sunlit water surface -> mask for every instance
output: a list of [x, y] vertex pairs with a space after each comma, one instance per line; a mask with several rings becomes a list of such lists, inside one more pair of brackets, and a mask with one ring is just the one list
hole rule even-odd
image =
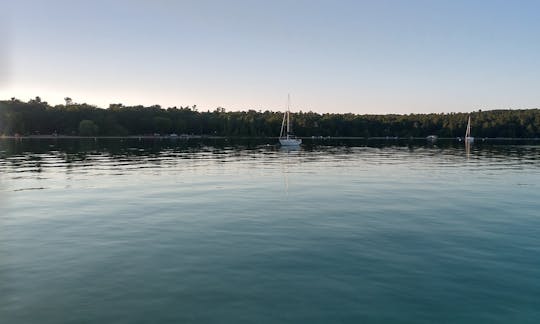
[[264, 143], [108, 141], [6, 141], [0, 141], [0, 322], [5, 323], [339, 323], [540, 323], [540, 146], [474, 145], [469, 152], [459, 145], [345, 145], [307, 144], [299, 150], [285, 150]]

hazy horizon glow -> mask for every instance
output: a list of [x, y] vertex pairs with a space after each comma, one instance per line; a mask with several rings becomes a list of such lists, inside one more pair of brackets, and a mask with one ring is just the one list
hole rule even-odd
[[540, 8], [539, 1], [305, 1], [126, 1], [20, 0], [7, 4], [0, 21], [0, 100], [15, 97], [25, 100], [38, 96], [52, 104], [60, 104], [67, 95], [75, 101], [106, 107], [111, 103], [122, 103], [126, 105], [197, 106], [202, 110], [223, 107], [228, 110], [284, 110], [288, 93], [292, 93], [292, 110], [364, 114], [447, 112], [500, 109], [538, 108], [540, 101], [540, 21], [536, 18]]

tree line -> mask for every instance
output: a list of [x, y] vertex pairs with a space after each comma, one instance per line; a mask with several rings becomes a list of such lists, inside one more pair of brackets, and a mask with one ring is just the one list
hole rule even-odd
[[[149, 106], [125, 106], [121, 104], [112, 104], [105, 109], [84, 103], [74, 103], [70, 98], [66, 98], [66, 104], [52, 106], [37, 97], [26, 102], [16, 99], [0, 101], [0, 135], [46, 135], [121, 136], [182, 134], [197, 135], [232, 136], [252, 136], [271, 137], [279, 135], [283, 116], [283, 112], [263, 111], [226, 111], [221, 107], [211, 111], [198, 111], [197, 106], [163, 108], [159, 105]], [[540, 109], [526, 109], [522, 110], [501, 110], [477, 111], [470, 113], [449, 113], [372, 115], [301, 112], [292, 114], [292, 129], [297, 136], [366, 137], [424, 137], [430, 135], [436, 135], [440, 137], [463, 137], [465, 130], [468, 116], [471, 115], [473, 136], [484, 137], [534, 138], [540, 136]]]

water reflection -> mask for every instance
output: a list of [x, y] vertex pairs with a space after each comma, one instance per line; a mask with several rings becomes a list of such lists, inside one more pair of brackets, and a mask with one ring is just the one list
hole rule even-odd
[[463, 163], [463, 149], [467, 160], [473, 160], [495, 167], [499, 164], [521, 166], [525, 164], [538, 165], [540, 145], [527, 145], [489, 144], [483, 143], [472, 146], [467, 142], [464, 149], [461, 143], [439, 141], [435, 144], [423, 141], [413, 142], [405, 142], [401, 144], [373, 141], [307, 142], [298, 148], [281, 147], [270, 140], [226, 140], [222, 139], [187, 141], [151, 140], [128, 139], [122, 140], [106, 139], [72, 140], [68, 139], [46, 140], [12, 140], [2, 139], [0, 143], [0, 172], [18, 174], [39, 174], [53, 170], [66, 172], [103, 172], [113, 175], [144, 169], [156, 169], [166, 167], [203, 167], [209, 163], [248, 162], [265, 164], [278, 163], [287, 167], [303, 163], [333, 161], [360, 161], [364, 163], [387, 164], [397, 163], [406, 157], [413, 166], [417, 162], [421, 164], [458, 165]]

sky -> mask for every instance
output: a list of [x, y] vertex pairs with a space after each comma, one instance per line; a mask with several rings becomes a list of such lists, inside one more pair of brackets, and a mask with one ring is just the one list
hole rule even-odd
[[540, 1], [382, 0], [373, 1], [271, 0], [176, 1], [168, 0], [94, 1], [60, 0], [8, 0], [0, 13], [0, 100], [15, 97], [25, 101], [38, 96], [52, 104], [60, 104], [67, 95], [77, 102], [106, 107], [112, 102], [127, 105], [198, 106], [199, 110], [213, 110], [220, 106], [228, 110], [284, 110], [287, 104], [287, 94], [291, 93], [291, 110], [363, 114], [449, 112], [466, 112], [475, 110], [540, 108]]

